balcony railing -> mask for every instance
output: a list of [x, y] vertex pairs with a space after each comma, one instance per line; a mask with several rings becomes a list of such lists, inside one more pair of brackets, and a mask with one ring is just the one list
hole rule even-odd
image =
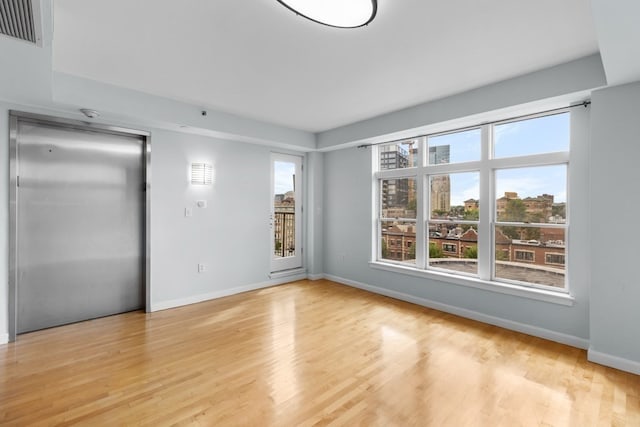
[[274, 255], [280, 257], [286, 257], [295, 255], [295, 212], [274, 212]]

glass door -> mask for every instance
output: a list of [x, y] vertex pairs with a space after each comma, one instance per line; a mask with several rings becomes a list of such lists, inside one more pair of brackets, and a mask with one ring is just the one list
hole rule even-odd
[[302, 241], [301, 237], [302, 191], [301, 183], [302, 157], [273, 153], [271, 160], [271, 179], [272, 199], [270, 224], [271, 228], [271, 268], [272, 272], [298, 268], [302, 266]]

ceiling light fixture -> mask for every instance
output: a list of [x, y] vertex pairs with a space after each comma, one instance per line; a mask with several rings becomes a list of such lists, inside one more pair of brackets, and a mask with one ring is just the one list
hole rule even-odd
[[317, 23], [329, 26], [341, 28], [355, 28], [364, 26], [368, 24], [375, 18], [377, 10], [377, 0], [276, 0], [280, 3], [297, 14]]

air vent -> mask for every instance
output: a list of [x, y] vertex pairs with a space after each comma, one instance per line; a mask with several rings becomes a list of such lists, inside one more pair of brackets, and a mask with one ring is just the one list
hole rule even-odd
[[0, 0], [0, 33], [8, 36], [33, 43], [37, 43], [36, 30], [33, 9], [32, 0]]

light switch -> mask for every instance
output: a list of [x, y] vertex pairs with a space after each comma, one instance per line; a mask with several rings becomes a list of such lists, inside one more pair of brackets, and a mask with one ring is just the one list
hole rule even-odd
[[192, 208], [186, 207], [185, 210], [184, 215], [185, 213], [185, 217], [191, 217], [193, 214]]

